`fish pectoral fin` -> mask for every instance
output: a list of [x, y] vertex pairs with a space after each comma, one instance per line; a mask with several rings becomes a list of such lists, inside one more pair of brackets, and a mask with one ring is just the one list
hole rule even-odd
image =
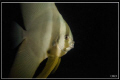
[[59, 58], [57, 63], [55, 67], [52, 72], [52, 74], [54, 74], [58, 68], [60, 64], [61, 60], [61, 58]]
[[59, 57], [56, 56], [54, 57], [49, 56], [46, 64], [44, 69], [43, 70], [37, 77], [38, 78], [47, 78], [48, 76], [55, 67], [59, 60]]

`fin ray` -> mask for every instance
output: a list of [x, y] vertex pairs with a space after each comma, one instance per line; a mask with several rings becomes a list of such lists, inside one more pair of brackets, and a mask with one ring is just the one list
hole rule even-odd
[[48, 13], [52, 13], [50, 12], [54, 9], [53, 8], [55, 9], [56, 8], [54, 3], [31, 3], [33, 4], [25, 3], [21, 3], [21, 7], [22, 11], [23, 19], [26, 30], [30, 30], [28, 29], [33, 28], [35, 27], [31, 26], [30, 27], [31, 23], [33, 23], [36, 18], [40, 17], [39, 20], [44, 20], [44, 18], [49, 18], [47, 17], [42, 18], [41, 16], [43, 16], [47, 14]]
[[20, 46], [15, 59], [14, 62], [14, 63], [11, 69], [10, 76], [8, 77], [15, 78], [32, 78], [36, 70], [39, 65], [40, 61], [39, 63], [38, 58], [35, 57], [33, 52], [30, 48], [29, 44], [27, 44], [27, 40], [25, 39]]

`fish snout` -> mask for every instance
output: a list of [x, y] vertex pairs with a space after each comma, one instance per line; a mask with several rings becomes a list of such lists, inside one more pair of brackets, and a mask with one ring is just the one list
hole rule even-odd
[[70, 47], [71, 49], [74, 48], [74, 43], [76, 42], [72, 41], [70, 44]]
[[73, 47], [74, 49], [74, 43], [76, 42], [72, 41], [73, 42], [69, 43], [69, 47], [68, 47], [64, 50], [68, 51], [72, 49]]

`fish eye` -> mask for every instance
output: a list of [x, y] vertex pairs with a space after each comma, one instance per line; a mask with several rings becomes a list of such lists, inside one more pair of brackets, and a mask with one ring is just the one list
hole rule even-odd
[[67, 35], [65, 35], [65, 39], [68, 40], [69, 36]]

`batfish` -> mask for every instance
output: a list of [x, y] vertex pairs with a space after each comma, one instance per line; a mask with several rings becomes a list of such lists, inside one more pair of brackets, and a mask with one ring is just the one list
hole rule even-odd
[[11, 69], [9, 77], [14, 78], [33, 78], [34, 75], [41, 62], [47, 58], [49, 58], [48, 59], [44, 68], [42, 71], [36, 78], [47, 78], [52, 71], [54, 72], [57, 68], [58, 67], [62, 56], [66, 54], [68, 51], [74, 47], [74, 42], [72, 34], [70, 28], [59, 12], [55, 4], [56, 3], [20, 3], [25, 29], [24, 29], [18, 24], [14, 22], [14, 32], [18, 32], [15, 34], [18, 34], [16, 40], [15, 38], [16, 45], [20, 44], [19, 48], [16, 55], [14, 62]]

